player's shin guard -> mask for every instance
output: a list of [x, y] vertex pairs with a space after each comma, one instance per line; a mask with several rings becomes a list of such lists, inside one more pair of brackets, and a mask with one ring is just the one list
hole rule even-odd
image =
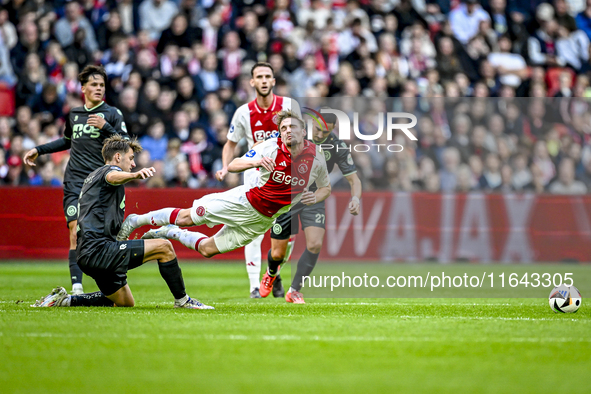
[[175, 299], [183, 299], [186, 295], [184, 282], [181, 270], [178, 264], [178, 260], [176, 258], [168, 262], [158, 264], [160, 273], [163, 279], [164, 279], [168, 286]]
[[133, 227], [135, 228], [147, 225], [161, 226], [169, 224], [175, 224], [176, 218], [178, 214], [178, 210], [175, 208], [164, 208], [159, 210], [149, 212], [145, 214], [138, 215], [135, 219], [135, 223], [132, 223]]
[[78, 295], [74, 295], [70, 296], [69, 306], [74, 307], [82, 306], [93, 307], [114, 307], [114, 302], [108, 299], [101, 291], [97, 291], [97, 292]]
[[76, 284], [77, 283], [82, 283], [83, 273], [81, 269], [79, 267], [77, 263], [77, 257], [76, 250], [70, 250], [68, 254], [69, 268], [71, 277], [71, 281], [72, 285]]
[[319, 254], [315, 254], [311, 253], [307, 248], [300, 258], [297, 264], [297, 269], [294, 278], [293, 277], [291, 288], [299, 292], [303, 285], [303, 277], [311, 274], [318, 260]]
[[271, 250], [269, 250], [268, 255], [268, 267], [269, 275], [272, 276], [276, 276], [279, 272], [280, 268], [280, 264], [281, 264], [283, 260], [273, 260]]
[[244, 249], [245, 255], [246, 267], [250, 283], [250, 291], [254, 290], [254, 288], [258, 288], [260, 283], [261, 259], [261, 245], [264, 238], [264, 233], [253, 240], [250, 244], [246, 245]]

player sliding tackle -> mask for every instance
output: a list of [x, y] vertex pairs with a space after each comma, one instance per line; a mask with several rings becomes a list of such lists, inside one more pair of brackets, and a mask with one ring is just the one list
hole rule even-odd
[[128, 307], [134, 306], [135, 302], [127, 281], [127, 271], [140, 266], [147, 261], [158, 260], [159, 270], [175, 299], [175, 307], [193, 309], [215, 309], [191, 298], [186, 294], [182, 274], [172, 245], [169, 241], [157, 240], [147, 240], [115, 241], [115, 236], [123, 222], [125, 206], [125, 193], [124, 184], [132, 180], [152, 177], [155, 171], [154, 167], [144, 168], [135, 173], [130, 172], [135, 166], [134, 155], [142, 150], [141, 146], [135, 141], [126, 140], [118, 134], [105, 140], [102, 155], [106, 164], [93, 172], [85, 179], [78, 202], [77, 243], [77, 262], [82, 271], [94, 279], [100, 291], [92, 293], [69, 296], [63, 287], [56, 288], [47, 296], [36, 302], [35, 307], [115, 306]]
[[[240, 172], [253, 168], [260, 168], [260, 177], [256, 186], [250, 189], [243, 185], [222, 193], [213, 193], [193, 202], [193, 206], [187, 209], [167, 208], [140, 215], [131, 214], [125, 221], [118, 235], [117, 240], [127, 240], [129, 236], [136, 228], [150, 224], [164, 227], [146, 232], [142, 239], [162, 238], [180, 241], [184, 246], [197, 251], [205, 257], [211, 257], [217, 254], [228, 252], [248, 244], [254, 239], [271, 228], [276, 217], [289, 210], [292, 205], [300, 201], [308, 206], [324, 200], [330, 195], [331, 190], [324, 155], [315, 145], [304, 138], [306, 132], [301, 118], [290, 111], [280, 111], [278, 118], [280, 138], [272, 138], [254, 147], [241, 158], [234, 159], [227, 168], [231, 172]], [[197, 226], [206, 224], [210, 227], [220, 224], [225, 224], [223, 228], [212, 237], [196, 232], [180, 229], [179, 226]], [[307, 190], [314, 182], [318, 188], [314, 193]], [[274, 277], [278, 272], [272, 272]]]

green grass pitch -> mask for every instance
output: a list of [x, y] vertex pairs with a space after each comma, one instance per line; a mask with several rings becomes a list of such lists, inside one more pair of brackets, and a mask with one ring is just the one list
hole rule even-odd
[[[129, 283], [136, 300], [136, 308], [29, 308], [30, 304], [56, 286], [67, 284], [68, 270], [66, 261], [58, 263], [0, 264], [0, 393], [205, 393], [246, 392], [408, 393], [437, 392], [470, 393], [554, 393], [558, 390], [571, 393], [589, 393], [591, 365], [591, 308], [585, 293], [582, 306], [576, 314], [553, 314], [546, 299], [307, 299], [305, 305], [291, 305], [280, 299], [250, 300], [247, 296], [247, 281], [244, 265], [240, 263], [181, 263], [188, 293], [216, 307], [215, 311], [173, 310], [171, 295], [153, 263], [129, 272]], [[93, 281], [86, 277], [85, 290], [96, 291]], [[289, 277], [288, 268], [282, 274]]]

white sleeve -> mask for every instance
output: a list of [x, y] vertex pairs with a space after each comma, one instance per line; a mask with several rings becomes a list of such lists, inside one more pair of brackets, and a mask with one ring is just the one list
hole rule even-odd
[[329, 175], [327, 170], [326, 163], [323, 155], [317, 155], [314, 162], [315, 167], [313, 170], [312, 175], [314, 179], [311, 179], [309, 183], [310, 185], [314, 181], [318, 188], [327, 187], [330, 185]]
[[277, 145], [277, 138], [266, 140], [266, 141], [254, 147], [247, 152], [242, 158], [249, 159], [257, 160], [265, 157], [269, 157], [273, 158], [272, 155]]
[[[244, 108], [240, 106], [236, 111], [232, 119], [228, 132], [227, 139], [237, 143], [243, 138], [246, 137], [246, 120], [244, 116]], [[248, 108], [245, 109], [248, 111]]]

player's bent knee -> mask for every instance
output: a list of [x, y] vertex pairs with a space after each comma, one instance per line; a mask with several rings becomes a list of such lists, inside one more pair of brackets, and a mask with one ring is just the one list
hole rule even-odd
[[160, 239], [161, 243], [159, 246], [159, 251], [162, 255], [162, 258], [167, 259], [169, 259], [165, 261], [169, 261], [175, 258], [176, 256], [172, 243], [168, 240], [161, 240]]
[[285, 257], [285, 249], [281, 250], [273, 250], [271, 251], [271, 255], [272, 259], [276, 261], [281, 260]]
[[179, 213], [176, 220], [174, 224], [181, 227], [192, 226], [194, 225], [193, 221], [191, 217], [191, 209], [182, 209]]
[[307, 243], [307, 248], [311, 253], [316, 254], [320, 253], [322, 246], [322, 242], [319, 242], [315, 240]]
[[220, 251], [218, 250], [216, 245], [212, 238], [210, 238], [200, 243], [197, 250], [203, 257], [210, 258], [220, 253]]
[[271, 256], [274, 260], [281, 260], [285, 257], [289, 240], [287, 239], [285, 240], [279, 240], [275, 241], [275, 240], [272, 241]]

